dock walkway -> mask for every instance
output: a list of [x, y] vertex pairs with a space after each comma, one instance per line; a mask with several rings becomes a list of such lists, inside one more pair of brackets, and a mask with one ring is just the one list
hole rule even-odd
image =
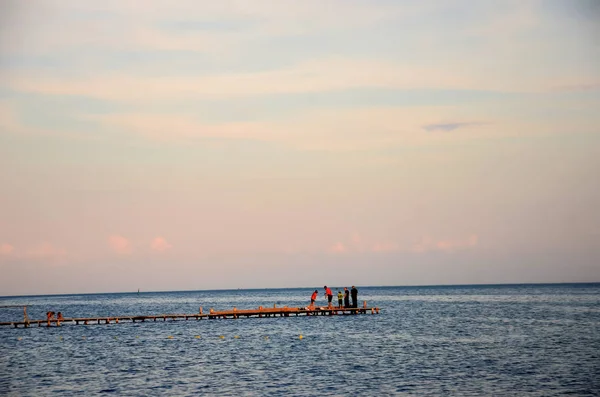
[[63, 324], [83, 325], [98, 324], [106, 324], [128, 322], [163, 321], [217, 319], [237, 319], [243, 317], [248, 318], [255, 317], [259, 318], [268, 317], [311, 316], [341, 315], [372, 314], [379, 314], [379, 308], [375, 307], [370, 308], [366, 307], [358, 308], [337, 308], [317, 307], [313, 309], [303, 308], [266, 308], [260, 307], [257, 309], [247, 309], [239, 310], [235, 308], [225, 311], [215, 311], [211, 309], [209, 313], [202, 313], [202, 309], [198, 314], [171, 314], [128, 316], [100, 317], [65, 318], [61, 320], [53, 319], [35, 320], [12, 322], [0, 322], [0, 326], [12, 326], [16, 328], [22, 327], [25, 328], [36, 325], [39, 326], [60, 326]]

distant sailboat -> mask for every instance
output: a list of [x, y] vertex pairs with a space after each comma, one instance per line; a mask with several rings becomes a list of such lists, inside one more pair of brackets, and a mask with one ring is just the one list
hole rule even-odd
[[140, 289], [138, 287], [138, 293], [137, 291], [138, 295], [140, 293]]

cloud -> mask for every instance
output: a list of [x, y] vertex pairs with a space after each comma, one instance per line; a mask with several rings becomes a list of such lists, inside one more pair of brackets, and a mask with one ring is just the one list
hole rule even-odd
[[531, 92], [551, 92], [560, 85], [581, 86], [593, 86], [599, 83], [597, 77], [586, 75], [577, 76], [565, 75], [519, 79], [512, 74], [492, 76], [482, 67], [470, 71], [462, 62], [456, 61], [440, 69], [431, 64], [400, 62], [390, 59], [369, 59], [346, 56], [321, 56], [302, 60], [290, 65], [258, 71], [220, 71], [164, 76], [164, 68], [157, 65], [155, 71], [145, 68], [142, 72], [124, 69], [117, 72], [111, 69], [102, 69], [91, 75], [58, 75], [39, 72], [17, 71], [8, 71], [0, 76], [0, 85], [15, 91], [51, 95], [70, 95], [87, 97], [127, 104], [154, 103], [158, 101], [203, 99], [208, 100], [288, 94], [310, 94], [358, 89], [413, 90], [419, 89], [440, 90], [471, 90], [526, 93]]
[[462, 239], [434, 239], [428, 236], [420, 238], [418, 241], [412, 244], [404, 244], [389, 240], [376, 240], [373, 242], [368, 239], [362, 238], [359, 234], [355, 233], [348, 241], [344, 242], [340, 241], [329, 247], [327, 251], [334, 254], [357, 253], [373, 253], [378, 254], [396, 252], [407, 252], [418, 253], [433, 252], [437, 251], [442, 252], [452, 252], [471, 248], [477, 246], [479, 242], [478, 236], [474, 234]]
[[122, 236], [118, 235], [111, 235], [108, 239], [108, 243], [110, 248], [117, 254], [130, 254], [132, 251], [132, 245], [130, 241], [126, 238]]
[[471, 248], [477, 246], [479, 242], [479, 237], [476, 235], [472, 235], [463, 239], [441, 239], [439, 240], [428, 237], [424, 237], [410, 247], [410, 251], [420, 253], [435, 251], [451, 252]]
[[447, 132], [456, 130], [463, 127], [474, 126], [483, 124], [484, 123], [468, 122], [457, 122], [453, 123], [449, 123], [431, 124], [424, 125], [423, 128], [428, 132], [440, 131]]
[[153, 251], [162, 252], [169, 250], [172, 246], [171, 244], [166, 241], [163, 237], [157, 237], [152, 240], [151, 244], [151, 248]]
[[400, 250], [400, 248], [399, 244], [391, 242], [378, 242], [374, 244], [373, 244], [371, 248], [371, 251], [376, 253], [393, 252]]
[[0, 256], [8, 256], [12, 254], [14, 250], [14, 246], [11, 246], [13, 245], [6, 243], [2, 243], [4, 244], [0, 244]]
[[[411, 4], [388, 2], [293, 2], [263, 1], [245, 5], [240, 2], [178, 2], [177, 8], [162, 2], [119, 1], [100, 5], [89, 5], [64, 2], [29, 4], [17, 6], [19, 12], [6, 20], [8, 25], [0, 43], [3, 55], [10, 57], [13, 51], [27, 55], [49, 53], [62, 58], [74, 53], [76, 63], [87, 56], [91, 58], [88, 67], [76, 69], [90, 71], [88, 76], [63, 71], [61, 75], [37, 75], [23, 70], [20, 75], [7, 71], [2, 74], [3, 84], [16, 91], [89, 96], [122, 102], [149, 101], [166, 98], [229, 98], [237, 96], [341, 90], [355, 87], [457, 89], [474, 89], [523, 92], [544, 90], [562, 81], [568, 74], [583, 84], [599, 82], [595, 74], [565, 69], [561, 62], [545, 62], [544, 73], [534, 73], [541, 61], [556, 55], [552, 47], [547, 47], [545, 36], [536, 35], [525, 40], [515, 40], [514, 33], [525, 33], [538, 26], [543, 16], [536, 1], [525, 5], [513, 1], [507, 6], [473, 6], [469, 3], [441, 5], [436, 2], [417, 2]], [[406, 19], [414, 33], [403, 36], [395, 47], [407, 51], [408, 57], [397, 51], [392, 54], [350, 51], [340, 48], [339, 57], [326, 56], [317, 48], [298, 62], [306, 50], [301, 46], [329, 42], [333, 33], [341, 33], [338, 40], [361, 41], [361, 35], [389, 24], [400, 26]], [[251, 52], [269, 62], [267, 51], [272, 51], [273, 42], [292, 41], [292, 49], [298, 38], [313, 40], [299, 45], [298, 55], [283, 68], [241, 73], [238, 67], [229, 72], [228, 66], [244, 64], [244, 54]], [[202, 65], [218, 64], [219, 73], [178, 75], [165, 72], [165, 65], [173, 65], [170, 52], [184, 52], [192, 56], [201, 52]], [[457, 29], [443, 29], [446, 35], [432, 34], [427, 24], [432, 16], [442, 14], [447, 9], [452, 15], [465, 14], [464, 26]], [[101, 59], [115, 59], [125, 54], [131, 68], [102, 68]], [[152, 54], [164, 62], [133, 62], [141, 54]], [[474, 45], [472, 38], [483, 37], [485, 45]], [[443, 67], [431, 56], [438, 52], [443, 59]], [[411, 25], [420, 25], [415, 18], [421, 18], [424, 28], [416, 29]], [[496, 58], [521, 61], [497, 63]], [[464, 41], [469, 46], [447, 45]], [[235, 29], [223, 29], [221, 25], [230, 25]], [[421, 51], [410, 51], [412, 45]], [[393, 34], [382, 27], [382, 32]]]
[[252, 140], [278, 143], [304, 150], [333, 150], [338, 151], [382, 148], [400, 144], [426, 144], [432, 141], [487, 136], [494, 134], [505, 133], [506, 129], [497, 128], [505, 121], [483, 126], [475, 134], [467, 129], [459, 134], [453, 134], [451, 138], [443, 134], [421, 134], [422, 128], [433, 118], [447, 118], [457, 114], [464, 117], [475, 117], [476, 110], [451, 106], [418, 106], [412, 107], [390, 106], [388, 107], [359, 107], [348, 109], [331, 108], [299, 109], [283, 114], [265, 116], [263, 120], [208, 123], [197, 116], [185, 114], [128, 113], [86, 116], [87, 120], [97, 123], [114, 131], [120, 130], [127, 134], [135, 134], [150, 140], [186, 143], [190, 141], [209, 138], [243, 140]]
[[337, 242], [329, 248], [329, 252], [337, 254], [345, 253], [348, 251], [346, 247], [343, 243], [339, 242]]
[[[382, 4], [376, 5], [358, 2], [344, 3], [342, 7], [334, 2], [309, 2], [253, 1], [251, 5], [240, 2], [203, 2], [180, 0], [175, 8], [166, 1], [149, 0], [145, 2], [121, 0], [117, 1], [105, 1], [101, 4], [87, 5], [82, 2], [39, 2], [33, 6], [28, 4], [14, 7], [18, 12], [6, 21], [12, 31], [17, 30], [19, 40], [8, 40], [9, 34], [2, 43], [5, 49], [36, 54], [75, 48], [90, 48], [94, 50], [171, 50], [208, 51], [221, 53], [242, 47], [248, 41], [252, 42], [262, 38], [321, 34], [343, 30], [366, 28], [385, 20], [408, 18], [432, 7], [419, 4]], [[226, 40], [230, 37], [236, 40]]]
[[350, 244], [354, 250], [358, 251], [362, 251], [364, 246], [364, 242], [363, 239], [359, 233], [354, 233], [351, 238], [350, 240]]
[[64, 264], [68, 258], [69, 254], [66, 249], [58, 247], [51, 243], [46, 241], [39, 244], [31, 246], [24, 250], [17, 251], [13, 245], [6, 243], [0, 244], [0, 259], [2, 258], [20, 261], [35, 261], [53, 265]]
[[588, 83], [583, 83], [567, 85], [562, 85], [554, 87], [553, 90], [559, 92], [587, 92], [600, 91], [600, 82], [586, 82]]
[[33, 260], [37, 260], [50, 263], [57, 264], [61, 263], [65, 261], [67, 257], [67, 252], [65, 249], [57, 247], [52, 244], [48, 242], [42, 242], [42, 243], [27, 250], [23, 256], [23, 258]]
[[381, 253], [399, 251], [401, 247], [398, 243], [385, 240], [383, 241], [377, 241], [372, 243], [365, 239], [358, 233], [353, 233], [348, 242], [338, 242], [328, 248], [328, 252], [336, 254], [347, 253], [365, 253], [363, 252]]

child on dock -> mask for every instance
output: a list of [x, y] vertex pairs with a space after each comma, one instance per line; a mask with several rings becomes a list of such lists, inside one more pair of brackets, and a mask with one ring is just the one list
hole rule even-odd
[[342, 305], [343, 299], [343, 294], [339, 289], [337, 293], [338, 299], [338, 308], [343, 308], [343, 303]]

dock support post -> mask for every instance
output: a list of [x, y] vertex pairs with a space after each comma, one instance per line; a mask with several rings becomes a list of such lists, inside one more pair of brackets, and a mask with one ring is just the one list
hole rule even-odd
[[24, 317], [24, 324], [25, 328], [28, 328], [30, 322], [27, 313], [27, 306], [25, 306], [23, 307]]

